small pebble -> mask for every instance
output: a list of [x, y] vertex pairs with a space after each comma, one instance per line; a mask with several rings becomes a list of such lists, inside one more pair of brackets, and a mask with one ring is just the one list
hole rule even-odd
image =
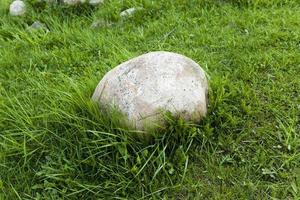
[[133, 7], [128, 9], [127, 9], [123, 11], [120, 13], [120, 17], [125, 18], [123, 17], [127, 17], [133, 15], [137, 10], [141, 10], [140, 9]]
[[103, 27], [105, 24], [106, 23], [102, 20], [95, 20], [97, 21], [93, 21], [90, 27], [94, 29], [97, 29]]
[[26, 10], [26, 6], [24, 2], [20, 0], [15, 0], [17, 1], [13, 1], [10, 5], [9, 9], [10, 15], [15, 16], [20, 16], [25, 14]]
[[90, 28], [95, 29], [97, 29], [105, 27], [109, 27], [113, 25], [113, 24], [102, 19], [97, 20], [93, 21], [90, 27]]
[[85, 0], [63, 0], [63, 3], [67, 5], [76, 5], [81, 3], [85, 3], [87, 1]]
[[31, 31], [38, 30], [42, 30], [49, 31], [46, 26], [42, 23], [38, 21], [35, 21], [32, 25], [27, 28], [27, 30]]
[[104, 0], [89, 0], [89, 4], [93, 6], [97, 6], [97, 5], [105, 3], [104, 2]]

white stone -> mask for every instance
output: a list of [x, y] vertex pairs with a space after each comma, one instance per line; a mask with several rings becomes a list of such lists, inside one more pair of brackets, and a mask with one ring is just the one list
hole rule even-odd
[[121, 18], [127, 17], [132, 15], [138, 10], [140, 10], [140, 8], [137, 8], [133, 7], [128, 9], [127, 9], [121, 12], [120, 15]]
[[138, 129], [143, 130], [146, 128], [161, 124], [162, 114], [169, 110], [174, 115], [178, 115], [187, 120], [198, 121], [206, 115], [208, 103], [208, 85], [204, 70], [195, 62], [189, 58], [179, 54], [162, 51], [152, 52], [139, 56], [121, 64], [107, 73], [99, 83], [92, 97], [93, 100], [101, 105], [114, 105], [123, 113], [127, 116], [130, 122]]
[[44, 28], [44, 24], [40, 23], [42, 22], [36, 21], [30, 26], [30, 27], [34, 29], [39, 29]]
[[97, 6], [97, 5], [105, 3], [104, 2], [104, 0], [89, 0], [89, 4], [93, 6]]
[[41, 30], [43, 30], [47, 32], [49, 31], [46, 26], [42, 23], [38, 21], [35, 21], [32, 25], [27, 28], [28, 31]]
[[90, 27], [93, 29], [98, 29], [102, 28], [106, 26], [107, 26], [111, 25], [109, 24], [105, 21], [106, 20], [101, 19], [93, 21]]
[[84, 3], [87, 1], [85, 0], [63, 0], [63, 3], [67, 5], [75, 5], [79, 4]]
[[45, 2], [50, 4], [54, 4], [58, 2], [57, 0], [44, 0]]
[[10, 5], [10, 6], [9, 10], [11, 15], [13, 16], [17, 16], [24, 15], [26, 11], [26, 6], [24, 2], [20, 0], [15, 0], [17, 1], [13, 1]]

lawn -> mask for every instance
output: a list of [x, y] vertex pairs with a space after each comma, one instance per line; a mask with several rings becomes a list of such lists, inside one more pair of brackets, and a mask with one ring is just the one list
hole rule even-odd
[[[298, 0], [126, 0], [107, 0], [102, 7], [93, 8], [86, 5], [74, 7], [47, 6], [40, 4], [28, 8], [27, 15], [20, 17], [13, 17], [8, 14], [9, 0], [0, 0], [0, 199], [203, 199], [300, 199], [300, 4]], [[152, 137], [139, 137], [140, 133], [126, 126], [122, 117], [115, 111], [100, 112], [99, 106], [95, 105], [90, 98], [98, 82], [108, 71], [124, 61], [147, 52], [157, 50], [173, 51], [188, 56], [200, 64], [207, 73], [210, 87], [208, 116], [198, 124], [193, 124], [171, 117], [166, 118], [167, 124], [164, 128], [147, 133]], [[50, 31], [29, 31], [26, 27], [37, 20], [45, 24]], [[119, 18], [120, 11], [131, 7], [142, 7], [134, 15], [124, 19]], [[98, 28], [90, 28], [94, 20], [101, 20]]]

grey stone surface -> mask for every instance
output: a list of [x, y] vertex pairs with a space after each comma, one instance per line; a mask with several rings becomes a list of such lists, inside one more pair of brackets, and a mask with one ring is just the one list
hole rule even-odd
[[87, 2], [88, 3], [91, 5], [96, 6], [104, 3], [104, 0], [63, 0], [63, 3], [69, 5], [73, 5], [85, 3]]
[[93, 6], [96, 6], [104, 3], [104, 0], [89, 0], [89, 4]]
[[46, 26], [42, 23], [38, 21], [35, 21], [32, 25], [27, 28], [28, 31], [43, 30], [47, 32], [49, 31]]
[[41, 22], [37, 21], [35, 21], [30, 27], [34, 29], [39, 29], [44, 27], [44, 26]]
[[142, 130], [146, 128], [161, 124], [162, 115], [166, 110], [177, 116], [178, 115], [187, 120], [198, 121], [207, 114], [208, 90], [208, 85], [204, 70], [196, 63], [192, 60], [182, 55], [169, 52], [159, 51], [157, 52], [152, 52], [139, 56], [121, 64], [107, 73], [99, 83], [92, 97], [93, 100], [103, 105], [112, 105], [117, 106], [122, 113], [124, 113], [136, 128]]
[[98, 20], [93, 21], [90, 27], [93, 29], [100, 29], [102, 28], [111, 26], [112, 24], [105, 21], [106, 20], [100, 19], [96, 19]]
[[10, 15], [15, 16], [20, 16], [25, 14], [26, 10], [26, 6], [24, 2], [20, 0], [15, 0], [17, 1], [13, 1], [10, 5], [9, 9]]
[[121, 18], [125, 18], [130, 16], [134, 14], [137, 10], [140, 10], [140, 8], [137, 8], [134, 7], [127, 9], [121, 12], [120, 15]]
[[74, 5], [84, 3], [87, 1], [85, 0], [63, 0], [63, 3], [67, 5]]

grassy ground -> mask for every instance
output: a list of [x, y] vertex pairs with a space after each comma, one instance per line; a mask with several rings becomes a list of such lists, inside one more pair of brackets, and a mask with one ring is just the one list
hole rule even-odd
[[[79, 8], [66, 8], [48, 7], [32, 10], [24, 17], [12, 17], [7, 14], [8, 0], [0, 1], [0, 199], [179, 199], [300, 199], [300, 110], [300, 3], [296, 0], [227, 0], [195, 0], [127, 1], [107, 0], [104, 6], [93, 10], [87, 6]], [[189, 124], [173, 119], [168, 119], [168, 127], [154, 132], [155, 138], [146, 142], [134, 136], [136, 132], [122, 124], [122, 118], [116, 113], [100, 113], [98, 107], [89, 100], [97, 83], [107, 71], [125, 60], [152, 50], [166, 50], [184, 54], [199, 63], [208, 72], [210, 87], [209, 116], [199, 124]], [[136, 5], [145, 8], [130, 18], [122, 21], [118, 16], [119, 11]], [[36, 20], [45, 23], [51, 32], [36, 31], [32, 32], [26, 31], [26, 26]], [[103, 27], [95, 30], [89, 27], [96, 18], [104, 20]]]

